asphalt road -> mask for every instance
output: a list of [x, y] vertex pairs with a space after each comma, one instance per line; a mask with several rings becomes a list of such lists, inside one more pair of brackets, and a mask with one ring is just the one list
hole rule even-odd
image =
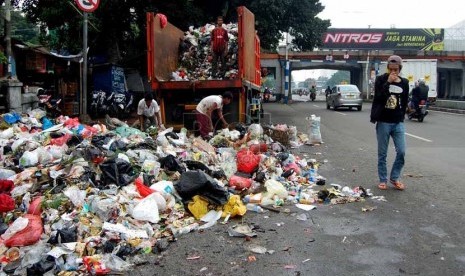
[[[248, 212], [243, 219], [230, 220], [229, 225], [217, 225], [202, 232], [183, 235], [162, 254], [146, 256], [149, 263], [133, 270], [127, 275], [465, 275], [465, 211], [464, 205], [465, 191], [464, 180], [465, 148], [462, 144], [465, 136], [465, 116], [432, 112], [426, 117], [424, 122], [406, 121], [407, 156], [403, 179], [408, 188], [402, 192], [391, 189], [384, 191], [377, 190], [376, 155], [376, 145], [374, 125], [369, 122], [369, 104], [365, 104], [362, 112], [345, 110], [326, 110], [325, 102], [299, 102], [297, 97], [293, 104], [266, 103], [264, 107], [266, 112], [270, 113], [272, 122], [296, 125], [299, 131], [305, 132], [309, 129], [305, 117], [315, 114], [321, 117], [321, 130], [324, 144], [320, 146], [303, 146], [295, 151], [301, 155], [326, 161], [318, 172], [327, 178], [327, 182], [350, 186], [361, 186], [371, 189], [376, 196], [385, 196], [387, 202], [370, 199], [364, 202], [335, 205], [319, 205], [317, 209], [306, 212], [289, 205], [290, 212], [256, 214]], [[258, 236], [250, 241], [240, 238], [228, 237], [227, 228], [240, 222], [258, 226]], [[251, 253], [246, 248], [252, 245], [258, 245], [272, 251], [265, 254]], [[389, 150], [388, 169], [393, 162], [394, 151], [393, 145]], [[296, 220], [297, 215], [305, 214], [309, 218], [305, 221]], [[362, 208], [367, 206], [377, 208], [370, 212], [362, 212]]]

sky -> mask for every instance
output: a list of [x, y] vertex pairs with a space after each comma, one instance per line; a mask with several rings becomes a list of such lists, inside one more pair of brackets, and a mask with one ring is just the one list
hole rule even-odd
[[[398, 28], [448, 28], [460, 22], [465, 20], [465, 0], [443, 0], [437, 1], [415, 0], [353, 0], [349, 1], [345, 0], [319, 0], [325, 8], [318, 16], [323, 19], [331, 19], [331, 24], [330, 28], [370, 28], [389, 28], [393, 27]], [[309, 77], [316, 78], [320, 75], [327, 75], [331, 73], [323, 70], [301, 70], [292, 72], [292, 77], [294, 81], [302, 81]]]

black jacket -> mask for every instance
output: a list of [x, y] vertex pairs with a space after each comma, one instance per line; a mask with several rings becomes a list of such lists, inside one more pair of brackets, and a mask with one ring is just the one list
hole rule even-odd
[[[383, 122], [394, 123], [403, 122], [408, 102], [409, 83], [407, 79], [400, 77], [401, 80], [400, 83], [393, 83], [391, 84], [387, 82], [389, 74], [386, 73], [377, 77], [375, 83], [375, 90], [373, 102], [371, 112], [370, 118], [370, 122], [375, 123], [379, 121]], [[398, 102], [398, 106], [394, 109], [390, 109], [386, 108], [388, 101], [391, 97], [395, 97]], [[398, 94], [391, 93], [389, 90], [391, 85], [397, 86], [402, 89], [402, 93]]]

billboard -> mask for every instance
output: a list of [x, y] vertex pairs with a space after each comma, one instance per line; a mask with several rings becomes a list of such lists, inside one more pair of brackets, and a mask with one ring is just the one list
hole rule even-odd
[[378, 50], [421, 50], [444, 51], [444, 29], [438, 28], [433, 29], [329, 29], [323, 34], [322, 43], [322, 49], [334, 49], [349, 50], [353, 49]]

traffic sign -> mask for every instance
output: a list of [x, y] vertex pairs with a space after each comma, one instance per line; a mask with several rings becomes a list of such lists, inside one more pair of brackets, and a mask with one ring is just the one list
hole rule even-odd
[[89, 12], [89, 13], [94, 11], [98, 8], [100, 0], [75, 0], [75, 2], [79, 8], [81, 10], [85, 12]]

